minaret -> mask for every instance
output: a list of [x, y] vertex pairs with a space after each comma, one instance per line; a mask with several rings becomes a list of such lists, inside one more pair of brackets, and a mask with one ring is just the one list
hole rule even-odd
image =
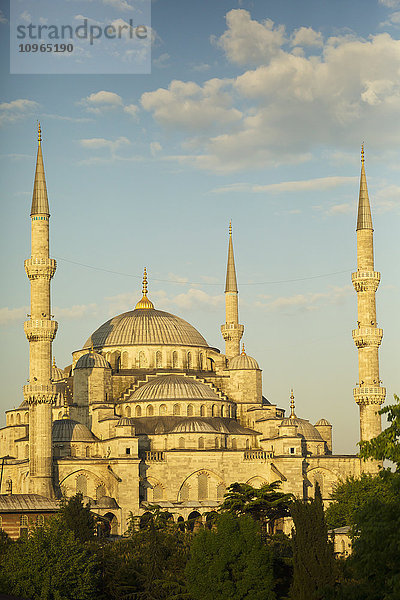
[[360, 406], [360, 440], [365, 441], [377, 436], [381, 431], [381, 418], [378, 412], [385, 398], [386, 390], [380, 384], [378, 351], [383, 335], [383, 330], [377, 327], [375, 294], [380, 281], [380, 273], [374, 270], [373, 229], [364, 162], [364, 146], [362, 146], [361, 155], [361, 170], [357, 225], [357, 272], [352, 274], [352, 282], [357, 293], [358, 309], [358, 328], [352, 331], [353, 340], [358, 349], [359, 379], [358, 387], [354, 388], [353, 393], [355, 401]]
[[243, 335], [244, 330], [244, 326], [239, 324], [238, 311], [238, 292], [235, 265], [232, 236], [232, 226], [230, 221], [229, 228], [229, 238], [225, 296], [226, 322], [221, 328], [222, 335], [225, 341], [225, 355], [229, 359], [240, 354], [240, 341]]
[[49, 209], [41, 145], [41, 129], [39, 123], [38, 132], [38, 146], [35, 177], [31, 210], [31, 258], [25, 260], [25, 269], [31, 285], [31, 300], [30, 319], [24, 323], [24, 328], [29, 344], [30, 355], [29, 382], [24, 387], [24, 397], [29, 406], [29, 463], [30, 491], [47, 497], [54, 496], [52, 480], [52, 405], [56, 399], [56, 388], [52, 381], [52, 343], [56, 334], [58, 323], [52, 319], [50, 304], [50, 282], [56, 270], [56, 261], [49, 258]]

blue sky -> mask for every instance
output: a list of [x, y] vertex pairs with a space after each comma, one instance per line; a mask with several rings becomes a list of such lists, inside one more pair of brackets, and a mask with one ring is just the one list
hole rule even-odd
[[[376, 267], [383, 275], [377, 297], [378, 324], [385, 330], [381, 353], [381, 377], [387, 387], [389, 399], [400, 390], [398, 370], [399, 307], [398, 236], [399, 226], [400, 2], [396, 0], [303, 0], [235, 2], [158, 0], [152, 3], [152, 74], [143, 75], [9, 75], [8, 3], [0, 3], [1, 137], [0, 165], [5, 212], [1, 239], [3, 280], [0, 307], [2, 388], [0, 409], [19, 405], [28, 371], [28, 344], [21, 327], [29, 306], [29, 285], [22, 266], [30, 251], [30, 209], [36, 148], [36, 120], [42, 122], [44, 155], [51, 212], [51, 254], [59, 263], [52, 286], [53, 312], [60, 325], [53, 349], [59, 366], [70, 364], [72, 354], [103, 321], [133, 307], [139, 297], [142, 266], [148, 267], [150, 296], [157, 308], [177, 314], [196, 326], [211, 345], [224, 349], [219, 327], [224, 321], [223, 285], [226, 260], [228, 222], [232, 219], [240, 295], [240, 320], [245, 326], [244, 343], [263, 368], [265, 396], [286, 409], [291, 386], [295, 390], [298, 415], [314, 422], [323, 416], [334, 424], [334, 443], [336, 452], [353, 452], [358, 438], [358, 411], [351, 394], [357, 379], [357, 353], [350, 334], [356, 323], [356, 300], [350, 276], [355, 267], [355, 229], [361, 142], [365, 140], [367, 173], [375, 231]], [[129, 0], [70, 0], [79, 15], [110, 20], [129, 18]], [[128, 48], [121, 44], [121, 61]]]

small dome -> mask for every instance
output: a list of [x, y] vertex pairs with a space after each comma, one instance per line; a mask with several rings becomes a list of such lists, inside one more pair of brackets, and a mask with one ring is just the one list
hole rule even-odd
[[221, 399], [211, 387], [195, 379], [181, 375], [164, 375], [152, 379], [137, 389], [133, 394], [130, 399], [132, 401], [167, 400], [188, 399], [198, 400], [221, 401]]
[[326, 419], [322, 418], [316, 423], [315, 427], [316, 426], [331, 426], [331, 425]]
[[54, 365], [53, 364], [52, 371], [52, 379], [54, 382], [59, 381], [65, 378], [64, 373], [61, 369]]
[[307, 420], [296, 417], [288, 417], [283, 419], [280, 425], [281, 427], [288, 426], [292, 427], [297, 425], [297, 434], [301, 436], [307, 440], [322, 440], [321, 436], [317, 429]]
[[217, 431], [210, 423], [203, 421], [199, 419], [185, 419], [177, 425], [171, 430], [171, 433], [216, 433]]
[[52, 429], [52, 436], [53, 442], [80, 442], [78, 441], [87, 442], [96, 441], [97, 438], [94, 435], [85, 425], [76, 421], [66, 418], [68, 419], [60, 419], [53, 422]]
[[110, 365], [103, 356], [96, 352], [89, 352], [89, 353], [82, 355], [79, 359], [76, 364], [75, 369], [88, 368], [111, 368]]
[[117, 427], [122, 426], [134, 426], [134, 419], [127, 417], [124, 417], [120, 418], [116, 425]]
[[253, 370], [255, 369], [259, 370], [260, 368], [257, 362], [253, 357], [249, 356], [243, 351], [241, 354], [234, 357], [230, 360], [228, 368], [231, 370]]

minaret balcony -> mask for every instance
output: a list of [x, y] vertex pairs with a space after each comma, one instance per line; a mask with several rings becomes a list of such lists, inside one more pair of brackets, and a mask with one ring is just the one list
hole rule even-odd
[[352, 336], [355, 344], [358, 348], [362, 348], [370, 346], [374, 346], [378, 347], [380, 345], [383, 335], [383, 329], [378, 328], [374, 327], [360, 327], [352, 331]]
[[30, 383], [22, 387], [25, 400], [28, 404], [41, 403], [48, 403], [53, 404], [56, 400], [58, 395], [56, 391], [56, 387], [51, 384], [44, 384]]
[[361, 386], [353, 389], [353, 394], [356, 404], [376, 404], [380, 405], [384, 402], [386, 395], [386, 388], [378, 386]]
[[244, 330], [244, 325], [239, 324], [235, 323], [226, 323], [221, 326], [221, 330], [224, 340], [239, 340], [242, 338]]
[[55, 337], [58, 327], [58, 323], [54, 321], [46, 319], [47, 320], [32, 320], [24, 322], [24, 330], [28, 341], [52, 341]]
[[352, 282], [356, 292], [369, 291], [375, 292], [379, 285], [381, 275], [380, 272], [372, 271], [359, 271], [352, 273]]
[[31, 280], [42, 278], [50, 280], [53, 277], [56, 270], [56, 260], [49, 258], [31, 258], [24, 261], [25, 270], [30, 281]]

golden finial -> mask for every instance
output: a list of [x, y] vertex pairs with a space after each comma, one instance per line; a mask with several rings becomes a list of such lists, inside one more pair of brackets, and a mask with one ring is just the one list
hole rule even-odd
[[56, 367], [56, 361], [54, 356], [53, 359], [53, 367]]
[[242, 347], [242, 353], [240, 354], [245, 355], [246, 355], [245, 349], [245, 345], [243, 342]]
[[38, 124], [38, 140], [39, 146], [42, 140], [41, 131], [41, 126], [39, 121]]
[[94, 353], [94, 351], [93, 340], [91, 343], [90, 353]]
[[147, 271], [145, 266], [144, 268], [143, 279], [142, 290], [142, 294], [143, 294], [142, 298], [137, 304], [135, 308], [136, 309], [154, 309], [154, 305], [153, 304], [147, 297], [148, 286], [147, 285]]
[[291, 411], [290, 418], [294, 418], [296, 417], [295, 412], [295, 403], [293, 389], [291, 389], [291, 393], [290, 397], [291, 401], [290, 405]]
[[361, 164], [364, 165], [365, 158], [364, 151], [364, 143], [363, 141], [361, 148]]
[[65, 398], [64, 399], [64, 410], [63, 419], [69, 419], [69, 407]]
[[229, 235], [232, 236], [232, 223], [230, 219], [229, 226]]

